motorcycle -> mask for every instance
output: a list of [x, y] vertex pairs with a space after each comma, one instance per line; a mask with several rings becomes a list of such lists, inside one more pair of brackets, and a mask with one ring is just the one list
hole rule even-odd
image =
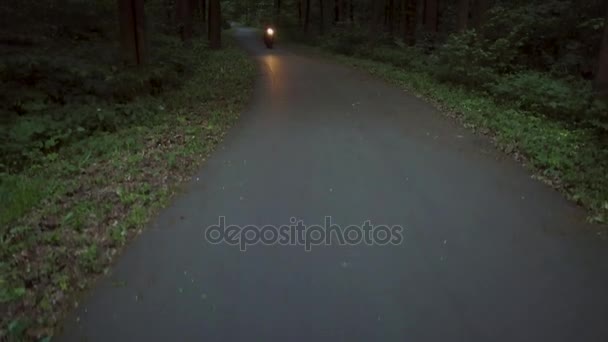
[[273, 48], [274, 38], [275, 32], [273, 28], [267, 27], [264, 33], [264, 42], [266, 46], [268, 49], [272, 49]]

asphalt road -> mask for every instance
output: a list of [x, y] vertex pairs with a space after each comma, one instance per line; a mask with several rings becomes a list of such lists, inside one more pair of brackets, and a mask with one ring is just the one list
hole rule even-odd
[[[599, 238], [584, 221], [585, 213], [550, 188], [530, 178], [530, 174], [511, 159], [495, 151], [485, 139], [471, 134], [418, 98], [355, 70], [281, 49], [266, 50], [256, 33], [240, 28], [236, 36], [260, 64], [260, 73], [252, 102], [240, 120], [180, 197], [175, 200], [124, 253], [110, 275], [103, 279], [67, 320], [61, 341], [538, 341], [608, 341], [608, 243]], [[204, 240], [204, 229], [225, 215], [228, 224], [285, 225], [294, 216], [309, 224], [321, 224], [327, 214], [342, 227], [371, 220], [373, 224], [403, 225], [404, 241], [396, 246], [317, 246], [307, 253], [302, 246], [250, 246], [244, 254], [236, 246], [210, 244]]]

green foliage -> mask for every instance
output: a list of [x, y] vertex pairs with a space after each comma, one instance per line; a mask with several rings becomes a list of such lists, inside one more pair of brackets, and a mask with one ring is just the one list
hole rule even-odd
[[0, 127], [0, 170], [18, 170], [47, 154], [97, 132], [112, 132], [121, 127], [143, 122], [151, 122], [159, 113], [158, 104], [151, 98], [143, 103], [134, 103], [137, 99], [152, 96], [156, 97], [165, 92], [180, 86], [187, 77], [192, 58], [184, 54], [174, 54], [178, 46], [175, 39], [159, 39], [159, 53], [155, 63], [143, 69], [110, 68], [85, 60], [72, 57], [53, 58], [29, 55], [10, 57], [2, 60], [0, 92], [3, 100], [0, 105], [3, 117]]
[[9, 4], [0, 6], [0, 15], [10, 19], [11, 30], [0, 30], [0, 40], [12, 42], [1, 46], [2, 54], [0, 61], [0, 171], [16, 172], [52, 156], [60, 150], [89, 136], [103, 132], [113, 132], [124, 127], [141, 123], [152, 124], [165, 113], [159, 109], [160, 103], [155, 99], [167, 92], [180, 87], [191, 76], [195, 55], [185, 53], [177, 37], [160, 34], [153, 29], [160, 24], [157, 18], [165, 15], [160, 1], [151, 1], [146, 5], [148, 17], [154, 24], [150, 33], [151, 61], [146, 67], [136, 69], [122, 65], [115, 39], [116, 27], [116, 3], [108, 0], [70, 2], [65, 4], [59, 0], [44, 2], [9, 0]]
[[501, 50], [507, 55], [499, 54], [505, 64], [515, 64], [542, 71], [551, 71], [563, 74], [577, 74], [582, 71], [594, 70], [596, 64], [603, 26], [603, 17], [605, 9], [600, 2], [576, 2], [569, 0], [552, 0], [548, 1], [531, 1], [515, 4], [511, 2], [499, 3], [490, 10], [487, 22], [483, 29], [484, 38], [489, 42], [493, 42], [499, 39], [505, 40], [505, 45], [510, 50]]
[[135, 124], [146, 123], [153, 123], [158, 114], [163, 113], [159, 109], [159, 104], [151, 98], [144, 102], [108, 105], [69, 105], [61, 107], [43, 114], [17, 117], [10, 125], [0, 126], [0, 130], [3, 134], [1, 140], [2, 144], [0, 149], [3, 155], [2, 161], [7, 169], [18, 169], [32, 162], [41, 161], [43, 157], [85, 137], [98, 132], [114, 132], [120, 128]]
[[526, 71], [515, 74], [503, 76], [489, 87], [496, 98], [501, 101], [514, 104], [519, 109], [542, 114], [555, 118], [571, 122], [592, 119], [597, 113], [600, 108], [592, 108], [598, 104], [593, 102], [593, 91], [589, 82], [570, 80], [556, 79], [548, 74], [534, 71]]
[[436, 53], [436, 60], [434, 66], [435, 74], [440, 80], [463, 84], [471, 86], [482, 86], [493, 81], [496, 77], [494, 67], [496, 59], [496, 55], [484, 49], [475, 31], [471, 30], [457, 35], [451, 35], [447, 42], [440, 47]]
[[[22, 175], [16, 175], [0, 174], [0, 203], [3, 203], [0, 207], [0, 227], [4, 227], [10, 222], [17, 218], [21, 217], [25, 213], [40, 202], [46, 196], [52, 191], [54, 184], [40, 177], [26, 177]], [[0, 235], [4, 229], [0, 228]]]

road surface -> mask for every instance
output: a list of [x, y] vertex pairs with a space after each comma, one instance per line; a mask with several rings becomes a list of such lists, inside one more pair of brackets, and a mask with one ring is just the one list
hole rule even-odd
[[[608, 341], [608, 243], [599, 238], [584, 221], [585, 213], [548, 187], [536, 181], [517, 163], [495, 151], [487, 140], [469, 133], [421, 100], [361, 72], [282, 49], [265, 50], [259, 36], [248, 29], [238, 29], [237, 37], [259, 63], [259, 76], [251, 104], [223, 142], [181, 195], [129, 246], [109, 276], [102, 279], [68, 320], [58, 341], [462, 341]], [[400, 245], [315, 246], [307, 253], [302, 246], [250, 246], [244, 254], [235, 246], [208, 243], [204, 237], [205, 228], [218, 222], [218, 216], [225, 216], [229, 225], [286, 225], [294, 216], [308, 224], [322, 224], [327, 215], [338, 225], [372, 223], [404, 226], [403, 241]]]

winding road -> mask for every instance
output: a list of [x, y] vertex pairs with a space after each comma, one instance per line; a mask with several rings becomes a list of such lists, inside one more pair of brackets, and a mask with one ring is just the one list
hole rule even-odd
[[[608, 341], [608, 245], [585, 222], [585, 213], [546, 185], [532, 179], [530, 173], [510, 158], [496, 151], [487, 139], [470, 133], [423, 101], [360, 71], [281, 48], [266, 50], [256, 32], [243, 28], [237, 30], [237, 38], [259, 63], [259, 75], [251, 103], [238, 122], [181, 195], [127, 249], [109, 275], [103, 278], [68, 319], [58, 341], [472, 341]], [[403, 241], [400, 245], [314, 246], [309, 253], [301, 246], [255, 245], [242, 252], [233, 245], [207, 243], [203, 231], [224, 215], [229, 225], [286, 225], [294, 216], [308, 224], [322, 224], [327, 215], [343, 227], [369, 220], [375, 224], [403, 225]]]

